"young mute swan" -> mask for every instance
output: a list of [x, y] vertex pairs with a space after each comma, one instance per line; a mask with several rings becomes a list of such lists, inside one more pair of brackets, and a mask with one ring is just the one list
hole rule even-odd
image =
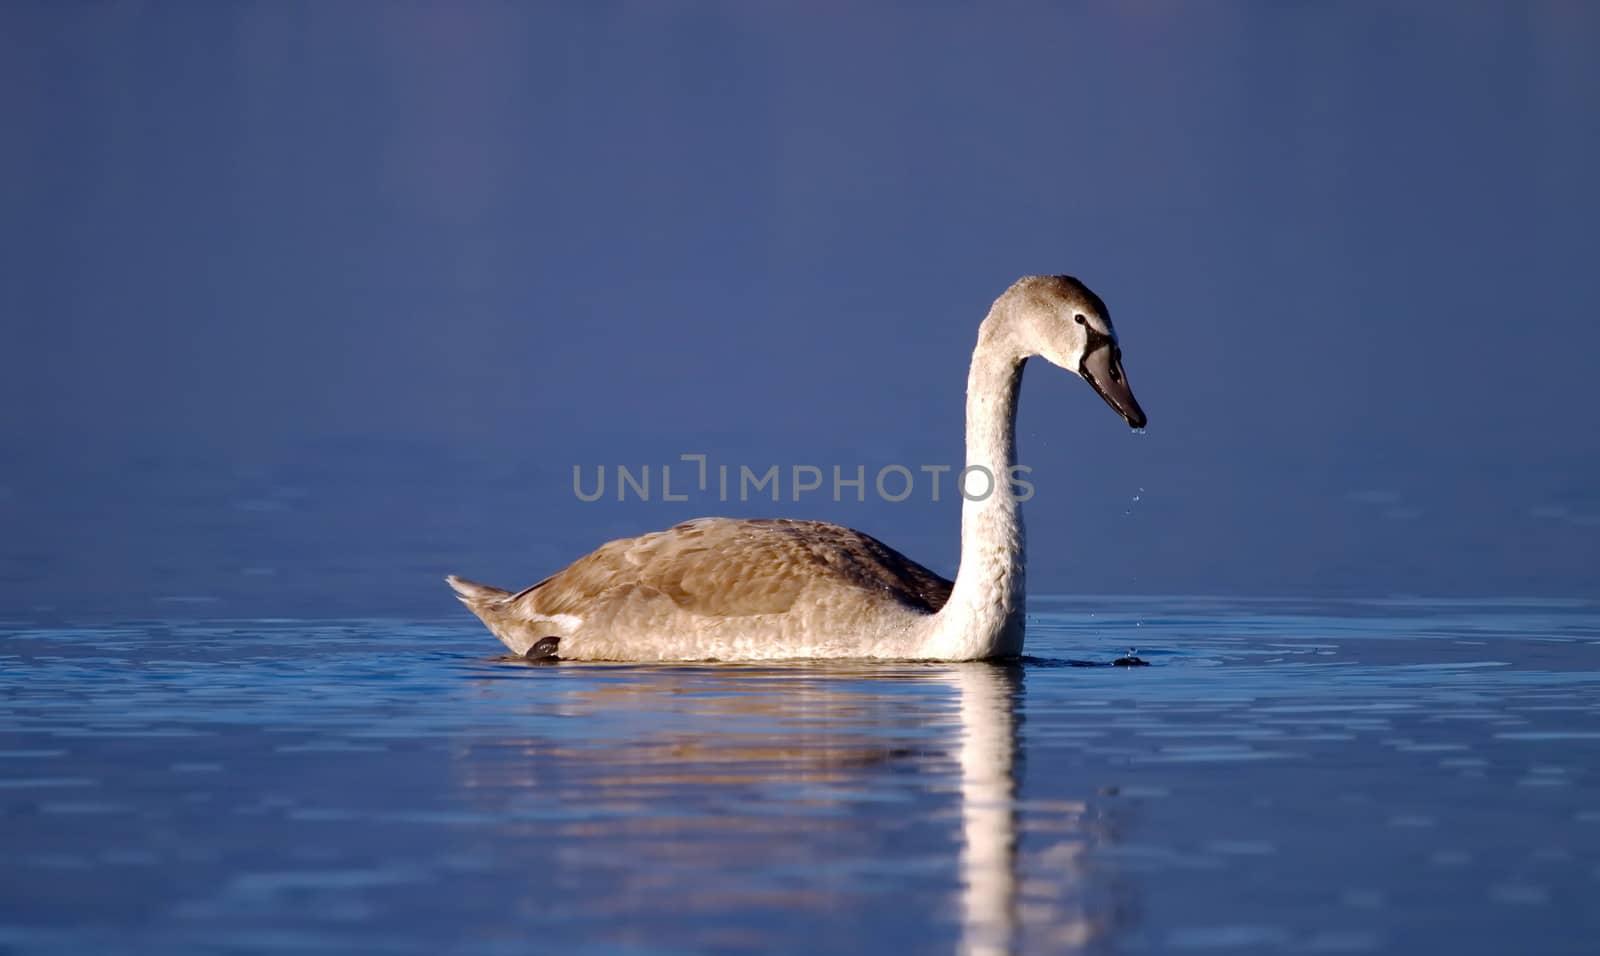
[[1123, 371], [1120, 348], [1104, 303], [1082, 283], [1068, 275], [1023, 277], [996, 300], [980, 327], [968, 377], [966, 412], [966, 462], [992, 475], [991, 492], [982, 498], [982, 472], [962, 505], [960, 568], [952, 583], [862, 532], [817, 521], [702, 518], [639, 537], [613, 541], [517, 594], [451, 576], [446, 579], [457, 595], [513, 653], [534, 658], [625, 661], [750, 660], [837, 658], [968, 660], [1013, 657], [1022, 651], [1024, 623], [1024, 543], [1020, 510], [1011, 483], [1016, 405], [1024, 362], [1035, 355], [1081, 376], [1134, 429], [1147, 424]]

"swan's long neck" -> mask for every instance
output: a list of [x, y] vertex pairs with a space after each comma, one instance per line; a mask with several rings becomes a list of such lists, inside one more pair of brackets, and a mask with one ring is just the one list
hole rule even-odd
[[936, 617], [927, 647], [928, 656], [946, 659], [972, 659], [1015, 655], [1021, 653], [1024, 610], [1024, 535], [1020, 511], [1012, 481], [1015, 458], [1015, 416], [1025, 357], [1014, 345], [1003, 326], [1004, 315], [992, 312], [982, 326], [969, 373], [966, 410], [966, 469], [964, 473], [960, 563], [951, 598]]

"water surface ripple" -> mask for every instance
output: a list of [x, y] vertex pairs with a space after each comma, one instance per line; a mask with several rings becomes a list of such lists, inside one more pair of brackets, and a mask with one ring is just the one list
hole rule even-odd
[[[1587, 602], [1320, 602], [1033, 597], [1026, 661], [1013, 665], [530, 665], [503, 659], [473, 621], [149, 622], [83, 629], [12, 620], [0, 632], [0, 952], [658, 953], [903, 951], [1022, 952], [1593, 952], [1600, 873], [1600, 607]], [[1070, 666], [1120, 657], [1133, 646], [1150, 668]]]

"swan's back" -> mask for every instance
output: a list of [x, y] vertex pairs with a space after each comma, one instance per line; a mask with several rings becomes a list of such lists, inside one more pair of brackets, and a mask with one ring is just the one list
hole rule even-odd
[[950, 597], [952, 583], [865, 533], [829, 523], [783, 519], [701, 518], [652, 534], [609, 542], [550, 577], [514, 596], [494, 591], [464, 598], [506, 644], [521, 654], [546, 637], [559, 637], [559, 657], [624, 660], [832, 656], [835, 642], [901, 641], [909, 623], [937, 612]]
[[718, 617], [781, 613], [790, 610], [804, 589], [819, 582], [880, 594], [924, 613], [935, 613], [949, 597], [951, 583], [867, 534], [825, 522], [778, 519], [701, 518], [638, 537], [612, 541], [514, 598], [516, 605], [532, 614], [581, 614], [597, 598], [617, 588], [646, 587], [662, 593], [687, 612]]

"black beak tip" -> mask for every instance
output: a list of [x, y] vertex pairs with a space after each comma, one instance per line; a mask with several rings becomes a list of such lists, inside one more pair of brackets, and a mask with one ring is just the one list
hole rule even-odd
[[1132, 429], [1141, 429], [1146, 427], [1147, 423], [1147, 417], [1140, 408], [1124, 413], [1125, 420]]

